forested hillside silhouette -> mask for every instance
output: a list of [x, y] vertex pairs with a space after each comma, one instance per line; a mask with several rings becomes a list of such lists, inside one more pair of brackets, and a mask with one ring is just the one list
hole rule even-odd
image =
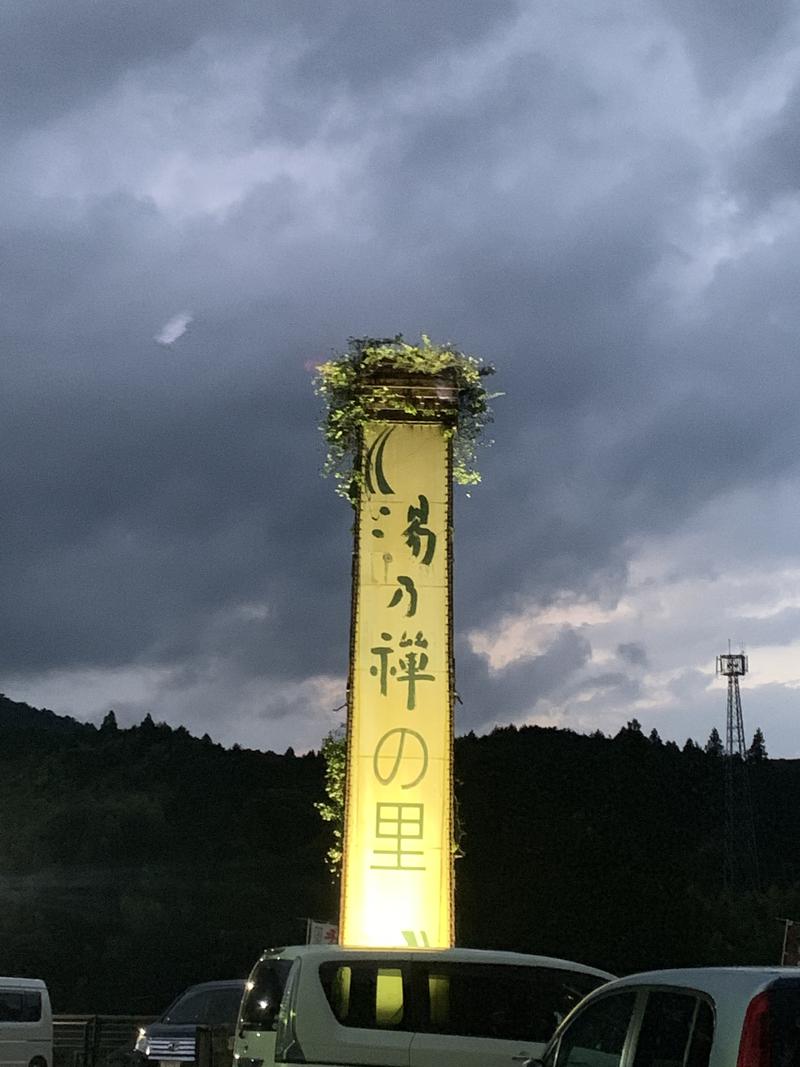
[[[45, 977], [58, 1012], [156, 1012], [187, 984], [207, 979], [243, 976], [264, 946], [303, 940], [306, 917], [335, 918], [338, 893], [324, 862], [331, 832], [313, 807], [324, 795], [324, 770], [321, 756], [230, 749], [146, 718], [139, 726], [120, 730], [111, 711], [100, 728], [0, 697], [0, 949], [3, 972]], [[777, 963], [783, 935], [779, 917], [800, 918], [800, 761], [768, 759], [761, 736], [748, 759], [760, 848], [762, 886], [747, 893], [727, 893], [722, 885], [723, 759], [713, 735], [707, 745], [662, 743], [654, 732], [648, 739], [634, 721], [612, 738], [540, 727], [500, 728], [485, 736], [466, 735], [455, 742], [460, 857], [456, 864], [457, 942], [569, 957], [622, 973], [653, 966], [719, 963]]]

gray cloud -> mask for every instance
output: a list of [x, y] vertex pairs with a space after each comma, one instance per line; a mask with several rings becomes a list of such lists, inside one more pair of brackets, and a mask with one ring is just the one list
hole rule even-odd
[[795, 86], [777, 112], [763, 125], [754, 141], [746, 145], [734, 163], [731, 176], [733, 189], [753, 210], [764, 209], [774, 199], [794, 195], [800, 185], [800, 93]]
[[647, 667], [647, 654], [645, 649], [641, 643], [635, 642], [626, 642], [618, 644], [617, 649], [618, 655], [626, 662], [632, 666], [637, 667]]
[[460, 702], [457, 708], [457, 727], [462, 730], [474, 729], [480, 730], [525, 716], [533, 710], [539, 700], [546, 697], [567, 678], [587, 664], [591, 656], [591, 648], [587, 640], [566, 627], [542, 654], [522, 657], [500, 671], [491, 671], [484, 657], [473, 654], [464, 642], [458, 646], [456, 655], [459, 666], [456, 679]]
[[[467, 648], [464, 632], [496, 624], [506, 611], [542, 611], [566, 594], [611, 607], [627, 594], [632, 558], [730, 494], [764, 491], [797, 474], [797, 222], [790, 209], [775, 215], [777, 199], [794, 197], [792, 141], [797, 88], [779, 105], [766, 69], [792, 49], [790, 5], [776, 3], [746, 12], [723, 5], [614, 5], [604, 21], [577, 6], [362, 0], [328, 6], [303, 3], [58, 4], [37, 0], [4, 13], [0, 89], [13, 106], [0, 129], [4, 141], [0, 321], [0, 454], [3, 458], [2, 670], [22, 700], [54, 672], [168, 670], [163, 713], [206, 724], [227, 689], [239, 703], [236, 722], [300, 719], [310, 677], [345, 678], [351, 513], [317, 476], [323, 458], [307, 361], [325, 357], [350, 335], [429, 332], [498, 363], [495, 444], [481, 455], [485, 484], [456, 503], [456, 599], [464, 725], [509, 720], [548, 698], [635, 702], [655, 656], [636, 634], [614, 636], [615, 662], [593, 662], [591, 636], [569, 628], [542, 653], [493, 672]], [[797, 558], [789, 518], [777, 531], [752, 527], [750, 562], [788, 566]], [[775, 643], [794, 639], [793, 607], [750, 630]], [[167, 320], [191, 307], [192, 327], [169, 349], [152, 342]], [[719, 115], [741, 115], [763, 96], [765, 119], [733, 121], [718, 135]], [[215, 696], [203, 707], [193, 679], [206, 677]], [[251, 682], [275, 694], [258, 703]], [[310, 719], [297, 734], [313, 739]]]
[[789, 0], [770, 0], [757, 8], [744, 5], [735, 7], [723, 0], [714, 0], [701, 6], [695, 5], [689, 0], [661, 0], [659, 5], [665, 16], [682, 36], [696, 72], [710, 92], [725, 93], [779, 44], [783, 34], [789, 29], [797, 14], [796, 6]]

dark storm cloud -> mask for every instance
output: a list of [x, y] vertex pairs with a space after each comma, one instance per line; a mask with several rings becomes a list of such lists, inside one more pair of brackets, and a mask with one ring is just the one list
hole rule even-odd
[[479, 729], [513, 720], [532, 711], [538, 701], [548, 695], [568, 677], [581, 669], [591, 659], [591, 648], [586, 638], [568, 628], [564, 628], [545, 651], [539, 655], [523, 656], [500, 671], [492, 671], [485, 657], [472, 652], [466, 642], [459, 643], [456, 652], [458, 670], [456, 683], [460, 701], [456, 708], [456, 730]]
[[748, 635], [748, 642], [753, 645], [791, 645], [800, 637], [800, 608], [792, 607], [779, 611], [767, 618], [750, 617], [744, 616], [739, 623], [741, 631]]
[[[323, 458], [307, 361], [324, 358], [350, 335], [429, 332], [498, 363], [495, 446], [480, 455], [485, 484], [457, 500], [456, 617], [462, 632], [489, 626], [506, 610], [551, 604], [566, 592], [612, 604], [624, 585], [633, 541], [669, 532], [714, 496], [781, 476], [793, 468], [797, 392], [795, 241], [790, 235], [727, 257], [698, 285], [691, 275], [697, 204], [719, 168], [691, 106], [679, 122], [647, 80], [660, 78], [691, 102], [697, 87], [680, 83], [683, 49], [714, 94], [734, 78], [746, 34], [763, 56], [779, 42], [788, 8], [769, 4], [761, 17], [723, 7], [617, 7], [611, 24], [566, 8], [446, 1], [318, 3], [36, 3], [5, 11], [0, 85], [15, 114], [6, 122], [8, 197], [0, 208], [6, 238], [0, 258], [0, 341], [5, 356], [0, 401], [4, 512], [2, 656], [3, 673], [17, 677], [78, 668], [170, 667], [173, 687], [192, 686], [215, 656], [225, 677], [277, 686], [256, 715], [287, 718], [305, 697], [294, 685], [316, 675], [345, 676], [352, 513], [317, 476]], [[614, 642], [620, 663], [592, 674], [590, 644], [568, 628], [542, 653], [493, 672], [461, 642], [459, 677], [465, 726], [526, 714], [541, 697], [585, 684], [633, 698], [646, 658], [636, 642]], [[767, 195], [791, 185], [791, 100], [773, 127], [733, 152], [732, 176]], [[180, 312], [193, 316], [187, 333], [168, 347], [152, 340]], [[760, 144], [771, 162], [762, 176], [752, 169]]]
[[[275, 385], [266, 374], [241, 381], [218, 401], [212, 395], [159, 398], [105, 387], [94, 397], [64, 398], [48, 410], [26, 409], [3, 423], [7, 455], [20, 454], [18, 479], [6, 483], [10, 521], [7, 527], [4, 586], [17, 609], [3, 618], [5, 668], [122, 663], [139, 655], [187, 656], [217, 610], [239, 602], [265, 601], [271, 609], [261, 627], [259, 661], [279, 673], [296, 671], [306, 653], [295, 637], [303, 632], [319, 669], [325, 670], [331, 656], [324, 607], [347, 584], [348, 510], [343, 503], [337, 514], [322, 504], [330, 490], [318, 480], [313, 401], [302, 410], [287, 397], [278, 402]], [[293, 430], [306, 430], [293, 445]], [[297, 476], [298, 466], [309, 471], [305, 479]]]
[[795, 87], [777, 114], [765, 122], [753, 144], [749, 144], [732, 170], [733, 187], [736, 192], [743, 195], [748, 203], [757, 209], [762, 209], [774, 199], [791, 195], [800, 188], [800, 91]]
[[645, 648], [640, 643], [634, 642], [627, 642], [621, 643], [617, 646], [617, 652], [621, 659], [633, 666], [640, 667], [647, 667], [647, 654]]
[[142, 4], [134, 0], [111, 0], [107, 3], [83, 0], [62, 4], [48, 0], [30, 0], [22, 5], [8, 5], [2, 13], [3, 32], [0, 36], [0, 87], [6, 110], [4, 122], [22, 125], [42, 123], [95, 98], [132, 70], [166, 61], [189, 51], [199, 43], [211, 47], [221, 39], [260, 39], [288, 47], [302, 41], [305, 53], [297, 69], [297, 84], [303, 95], [316, 87], [329, 93], [341, 84], [360, 92], [385, 79], [387, 67], [404, 58], [418, 59], [484, 36], [488, 27], [513, 13], [517, 5], [509, 0], [495, 3], [490, 13], [481, 5], [464, 6], [456, 0], [411, 0], [399, 7], [390, 0], [357, 0], [335, 5], [321, 5], [312, 0], [282, 0], [262, 5], [206, 0], [167, 0], [163, 3]]
[[797, 9], [792, 0], [769, 0], [759, 5], [733, 4], [728, 0], [712, 0], [698, 5], [689, 0], [659, 0], [658, 6], [665, 17], [682, 36], [698, 76], [703, 84], [713, 93], [724, 93], [771, 49], [796, 16]]

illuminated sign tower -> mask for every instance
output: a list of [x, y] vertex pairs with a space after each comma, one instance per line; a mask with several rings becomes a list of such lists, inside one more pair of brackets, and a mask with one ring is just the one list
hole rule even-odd
[[318, 366], [317, 386], [328, 407], [323, 428], [329, 449], [326, 469], [336, 473], [342, 491], [356, 508], [352, 603], [340, 927], [341, 944], [372, 947], [413, 946], [447, 947], [453, 944], [453, 789], [452, 770], [454, 678], [452, 635], [452, 482], [478, 482], [472, 463], [475, 445], [490, 416], [482, 378], [494, 369], [448, 345], [433, 345], [424, 335], [420, 346], [408, 345], [400, 338], [352, 340], [347, 355]]
[[[377, 373], [363, 378], [362, 395], [367, 416], [363, 425], [355, 539], [348, 730], [348, 750], [340, 936], [343, 944], [384, 946], [401, 945], [449, 946], [453, 943], [452, 754], [453, 660], [451, 626], [451, 438], [446, 431], [453, 421], [457, 391], [447, 379]], [[403, 408], [414, 408], [412, 419]]]

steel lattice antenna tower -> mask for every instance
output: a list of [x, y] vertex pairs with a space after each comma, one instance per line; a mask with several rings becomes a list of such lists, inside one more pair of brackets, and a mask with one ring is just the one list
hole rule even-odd
[[724, 813], [725, 817], [724, 850], [724, 880], [727, 888], [736, 890], [757, 889], [759, 885], [758, 855], [752, 803], [750, 792], [739, 681], [748, 671], [748, 661], [744, 653], [733, 654], [729, 652], [717, 657], [717, 674], [727, 678], [727, 726], [724, 774], [725, 780]]

